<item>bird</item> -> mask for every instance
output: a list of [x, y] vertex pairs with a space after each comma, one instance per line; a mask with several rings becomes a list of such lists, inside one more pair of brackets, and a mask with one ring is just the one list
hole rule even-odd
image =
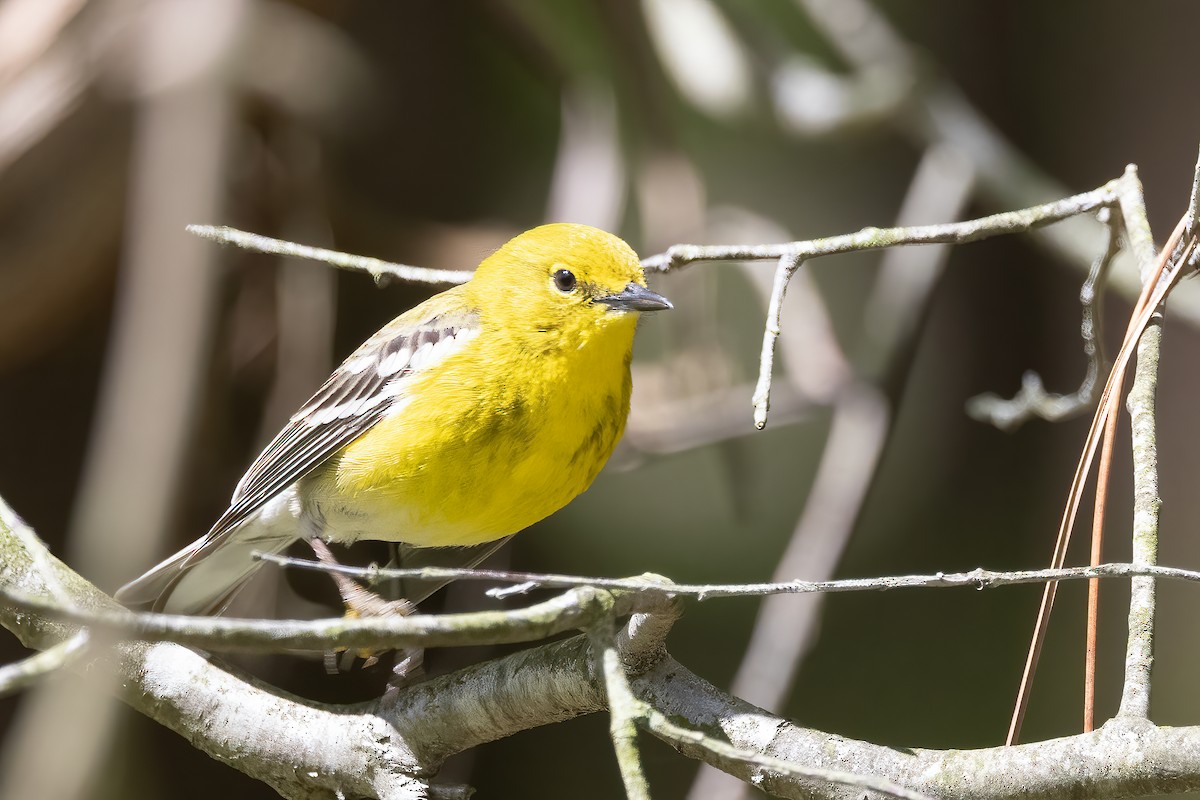
[[632, 346], [641, 314], [673, 308], [666, 298], [648, 288], [641, 263], [631, 247], [615, 235], [582, 224], [557, 223], [538, 226], [511, 239], [479, 264], [470, 280], [434, 296], [391, 321], [350, 354], [255, 459], [237, 485], [227, 509], [204, 536], [119, 589], [115, 597], [123, 604], [171, 614], [219, 614], [261, 565], [254, 552], [278, 553], [299, 539], [348, 544], [364, 539], [394, 542], [410, 548], [468, 548], [505, 539], [562, 508], [591, 485], [622, 436], [630, 406]]

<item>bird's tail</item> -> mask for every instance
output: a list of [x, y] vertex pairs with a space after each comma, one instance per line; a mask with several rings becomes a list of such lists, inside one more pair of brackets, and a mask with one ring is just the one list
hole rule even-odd
[[114, 597], [127, 606], [148, 606], [155, 611], [174, 614], [204, 615], [220, 613], [261, 566], [263, 562], [253, 557], [254, 552], [277, 553], [285, 549], [299, 537], [294, 522], [290, 525], [272, 525], [258, 517], [217, 536], [205, 536], [159, 564], [140, 577], [120, 588]]

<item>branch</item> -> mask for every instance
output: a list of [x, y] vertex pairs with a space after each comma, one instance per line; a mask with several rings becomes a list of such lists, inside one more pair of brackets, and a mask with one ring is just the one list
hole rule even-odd
[[674, 245], [662, 253], [642, 260], [644, 269], [653, 272], [672, 272], [698, 261], [729, 260], [777, 260], [787, 257], [801, 260], [856, 251], [915, 244], [962, 244], [1004, 234], [1024, 232], [1116, 204], [1124, 176], [1093, 190], [1044, 204], [967, 221], [934, 225], [886, 228], [865, 228], [856, 233], [780, 244], [760, 245]]
[[1085, 375], [1078, 389], [1069, 395], [1047, 393], [1037, 372], [1027, 371], [1023, 376], [1021, 390], [1013, 398], [1006, 400], [990, 393], [971, 398], [966, 405], [967, 415], [1010, 433], [1035, 416], [1049, 422], [1058, 422], [1078, 415], [1092, 406], [1096, 399], [1099, 387], [1098, 380], [1105, 367], [1102, 334], [1102, 291], [1113, 261], [1120, 249], [1121, 226], [1118, 217], [1108, 208], [1099, 213], [1108, 226], [1109, 237], [1104, 252], [1094, 261], [1080, 292], [1082, 311], [1081, 333], [1087, 364]]
[[[579, 636], [521, 652], [393, 692], [366, 706], [334, 707], [297, 700], [250, 678], [226, 671], [195, 651], [167, 643], [122, 645], [76, 667], [85, 677], [112, 667], [122, 678], [115, 688], [126, 703], [186, 737], [196, 748], [270, 785], [288, 798], [341, 795], [387, 798], [417, 798], [429, 795], [428, 778], [447, 756], [516, 732], [604, 709], [604, 696], [587, 637]], [[661, 643], [675, 612], [670, 604], [659, 614], [633, 616], [616, 643], [636, 697], [674, 724], [735, 748], [726, 751], [692, 735], [677, 736], [652, 714], [646, 726], [688, 755], [721, 767], [775, 795], [790, 798], [859, 798], [864, 776], [942, 798], [1060, 798], [1082, 784], [1099, 798], [1186, 791], [1200, 788], [1200, 728], [1156, 728], [1144, 720], [1117, 718], [1096, 733], [1023, 746], [965, 751], [935, 751], [875, 745], [796, 726], [719, 691], [669, 658]], [[57, 583], [80, 608], [109, 613], [113, 602], [40, 548], [27, 549], [33, 532], [13, 530], [15, 516], [0, 502], [0, 587], [46, 598]], [[73, 628], [36, 614], [0, 605], [0, 621], [32, 647], [47, 647], [71, 635]], [[962, 585], [988, 585], [994, 574], [978, 571], [957, 576], [930, 576], [932, 583], [955, 581]], [[852, 776], [854, 789], [825, 782], [836, 772]], [[1134, 574], [1145, 566], [1111, 565], [1100, 572]], [[1156, 568], [1175, 576], [1197, 581], [1199, 574]], [[1072, 570], [1087, 578], [1095, 570]], [[42, 576], [39, 565], [53, 570]]]
[[776, 347], [781, 330], [781, 321], [783, 300], [792, 277], [803, 264], [803, 260], [795, 255], [788, 254], [780, 257], [776, 270], [769, 301], [760, 358], [759, 376], [752, 398], [754, 426], [761, 431], [766, 425], [770, 402], [770, 392]]
[[[582, 587], [660, 595], [665, 598], [694, 597], [701, 601], [715, 598], [782, 594], [833, 593], [863, 591], [883, 591], [902, 588], [973, 588], [979, 590], [1012, 585], [1098, 578], [1145, 576], [1200, 582], [1200, 571], [1146, 564], [1116, 563], [1065, 568], [1010, 571], [995, 571], [978, 568], [965, 572], [814, 581], [797, 580], [741, 584], [692, 584], [674, 583], [653, 575], [636, 578], [604, 578], [518, 571], [432, 567], [401, 569], [326, 564], [316, 561], [263, 553], [259, 558], [283, 566], [347, 575], [370, 583], [392, 580], [420, 580], [443, 581], [466, 580], [493, 581], [517, 584], [511, 588], [489, 590], [489, 594], [500, 597], [526, 593], [535, 589]], [[143, 615], [162, 619], [166, 615]]]
[[609, 730], [625, 790], [627, 800], [650, 800], [649, 786], [642, 767], [638, 748], [636, 724], [642, 710], [629, 685], [628, 679], [616, 645], [614, 627], [610, 617], [598, 623], [591, 631], [592, 645], [599, 654], [600, 666], [610, 718]]
[[446, 270], [415, 267], [364, 256], [358, 256], [322, 248], [312, 247], [235, 229], [230, 227], [190, 224], [185, 227], [189, 232], [206, 239], [258, 252], [320, 261], [342, 269], [367, 272], [379, 283], [386, 277], [393, 277], [406, 281], [425, 283], [443, 283], [460, 284], [469, 280], [472, 274], [470, 270]]
[[70, 638], [12, 664], [0, 668], [0, 697], [7, 696], [30, 686], [46, 675], [58, 670], [79, 658], [85, 653], [89, 638], [87, 631], [80, 631]]
[[[195, 651], [169, 643], [131, 643], [94, 651], [70, 666], [104, 692], [113, 691], [130, 706], [180, 734], [201, 751], [269, 785], [288, 799], [330, 795], [420, 799], [430, 795], [429, 779], [448, 755], [523, 730], [603, 708], [601, 696], [592, 679], [585, 639], [576, 637], [425, 682], [365, 706], [338, 707], [298, 700], [249, 677], [225, 670]], [[49, 648], [76, 635], [77, 629], [61, 620], [77, 617], [98, 620], [97, 628], [117, 632], [136, 619], [48, 553], [29, 528], [0, 500], [0, 589], [34, 601], [23, 606], [0, 604], [0, 622], [30, 647]], [[639, 633], [617, 638], [625, 662], [648, 668], [666, 655], [658, 636], [665, 636], [676, 611], [664, 603], [662, 619], [635, 615]], [[42, 615], [44, 604], [70, 603], [75, 607]]]
[[[1155, 400], [1162, 328], [1161, 317], [1155, 316], [1143, 334], [1138, 349], [1136, 374], [1127, 402], [1131, 420], [1134, 490], [1134, 510], [1132, 526], [1132, 558], [1135, 563], [1151, 565], [1157, 563], [1159, 514], [1161, 503], [1158, 492], [1157, 455], [1155, 420]], [[1146, 717], [1149, 713], [1151, 668], [1153, 663], [1153, 645], [1155, 618], [1155, 583], [1153, 577], [1145, 576], [1132, 579], [1124, 683], [1119, 711], [1122, 716]]]
[[[822, 256], [903, 245], [965, 243], [997, 235], [1024, 232], [1081, 214], [1110, 209], [1122, 203], [1130, 191], [1129, 184], [1137, 184], [1136, 173], [1128, 170], [1125, 174], [1096, 189], [1050, 203], [963, 222], [924, 226], [905, 226], [882, 229], [867, 228], [853, 234], [773, 245], [674, 245], [664, 253], [643, 259], [643, 266], [647, 271], [670, 272], [699, 261], [720, 260], [778, 260], [769, 303], [760, 359], [759, 376], [752, 399], [754, 426], [760, 430], [765, 427], [769, 408], [775, 349], [781, 326], [782, 301], [791, 278], [806, 260]], [[1028, 379], [1024, 399], [1038, 399], [1045, 394], [1040, 385], [1032, 386]], [[1104, 257], [1093, 270], [1098, 277], [1107, 267], [1109, 259]], [[1073, 413], [1081, 407], [1076, 403], [1066, 410]], [[1081, 391], [1089, 389], [1086, 379]]]
[[[829, 769], [876, 776], [914, 791], [946, 799], [1003, 800], [1018, 796], [1027, 800], [1053, 800], [1077, 796], [1084, 785], [1090, 798], [1112, 798], [1192, 791], [1200, 787], [1200, 727], [1157, 728], [1144, 720], [1119, 718], [1110, 721], [1097, 732], [1030, 744], [969, 750], [934, 750], [876, 745], [794, 725], [723, 693], [670, 659], [632, 682], [636, 694], [667, 717], [737, 747], [810, 768]], [[701, 747], [684, 745], [678, 748], [683, 754], [720, 767], [771, 795], [784, 798], [859, 800], [863, 790], [798, 782], [782, 775], [773, 775], [746, 764], [723, 762]]]
[[588, 628], [607, 615], [664, 609], [667, 597], [662, 588], [652, 585], [649, 591], [619, 595], [613, 609], [604, 601], [608, 593], [583, 585], [550, 600], [524, 609], [454, 614], [288, 620], [199, 617], [128, 611], [110, 604], [86, 608], [64, 607], [43, 597], [1, 586], [0, 595], [11, 610], [34, 614], [42, 618], [78, 626], [124, 640], [172, 642], [220, 652], [248, 652], [321, 651], [347, 648], [377, 650], [510, 644], [542, 640], [564, 632]]

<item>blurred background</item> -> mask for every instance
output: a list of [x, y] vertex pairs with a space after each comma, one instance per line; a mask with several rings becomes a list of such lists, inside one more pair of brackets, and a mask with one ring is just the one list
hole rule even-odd
[[[469, 269], [510, 236], [548, 220], [582, 221], [618, 232], [646, 257], [674, 243], [778, 242], [890, 225], [944, 222], [1042, 202], [1097, 186], [1137, 163], [1160, 241], [1185, 209], [1200, 133], [1191, 32], [1200, 11], [1185, 0], [1152, 3], [794, 0], [417, 1], [341, 0], [0, 0], [0, 493], [71, 566], [109, 591], [206, 531], [255, 453], [346, 353], [387, 320], [434, 291], [221, 247], [185, 234], [185, 223], [220, 224], [421, 266]], [[756, 433], [750, 407], [773, 264], [703, 264], [651, 281], [678, 309], [647, 321], [639, 335], [634, 411], [625, 443], [594, 487], [564, 511], [522, 534], [500, 558], [516, 568], [615, 577], [653, 571], [683, 582], [730, 582], [1044, 566], [1087, 421], [1000, 431], [966, 417], [964, 403], [981, 392], [1013, 394], [1030, 368], [1054, 391], [1073, 392], [1086, 368], [1079, 339], [1079, 283], [1105, 242], [1102, 227], [1080, 223], [1051, 238], [1009, 237], [949, 250], [919, 249], [818, 259], [801, 272], [788, 294], [770, 425]], [[927, 590], [782, 599], [768, 607], [753, 598], [692, 603], [668, 642], [673, 656], [709, 680], [811, 727], [897, 746], [976, 747], [1002, 743], [1040, 591], [1026, 586], [991, 591]], [[77, 717], [88, 692], [62, 679], [0, 705], [0, 785], [38, 797], [272, 797], [273, 793], [123, 708]], [[604, 717], [598, 714], [492, 744], [447, 764], [445, 779], [473, 783], [484, 797], [615, 797], [621, 789]], [[1194, 415], [1197, 304], [1183, 294], [1178, 315], [1168, 314], [1160, 398], [1163, 564], [1197, 566]], [[1068, 735], [1080, 729], [1084, 584], [1063, 585], [1023, 739]], [[1162, 585], [1153, 718], [1163, 724], [1196, 724], [1194, 588]], [[372, 696], [386, 670], [327, 676], [318, 660], [247, 662], [246, 667], [307, 697], [344, 702]], [[656, 797], [735, 797], [734, 791], [648, 736], [643, 749]], [[1124, 649], [1125, 585], [1113, 580], [1103, 593], [1098, 710], [1101, 720], [1116, 711]], [[1128, 558], [1129, 478], [1126, 425], [1116, 459], [1107, 560]], [[278, 614], [315, 613], [323, 589], [265, 574], [257, 593]], [[1114, 349], [1129, 311], [1129, 294], [1110, 293], [1103, 317]], [[439, 601], [460, 608], [495, 606], [474, 586], [456, 588]], [[489, 653], [432, 653], [429, 669], [440, 672]], [[1087, 560], [1082, 533], [1069, 562]]]

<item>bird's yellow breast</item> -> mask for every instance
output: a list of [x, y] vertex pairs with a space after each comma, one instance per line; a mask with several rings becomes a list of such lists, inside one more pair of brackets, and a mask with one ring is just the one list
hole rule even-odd
[[560, 509], [589, 486], [611, 454], [625, 427], [631, 388], [629, 366], [635, 322], [633, 315], [579, 337], [545, 331], [543, 337], [516, 339], [485, 329], [475, 340], [423, 375], [415, 375], [398, 412], [380, 422], [306, 479], [305, 494], [325, 522], [327, 537], [341, 542], [367, 538], [427, 546], [473, 545], [511, 535]]

